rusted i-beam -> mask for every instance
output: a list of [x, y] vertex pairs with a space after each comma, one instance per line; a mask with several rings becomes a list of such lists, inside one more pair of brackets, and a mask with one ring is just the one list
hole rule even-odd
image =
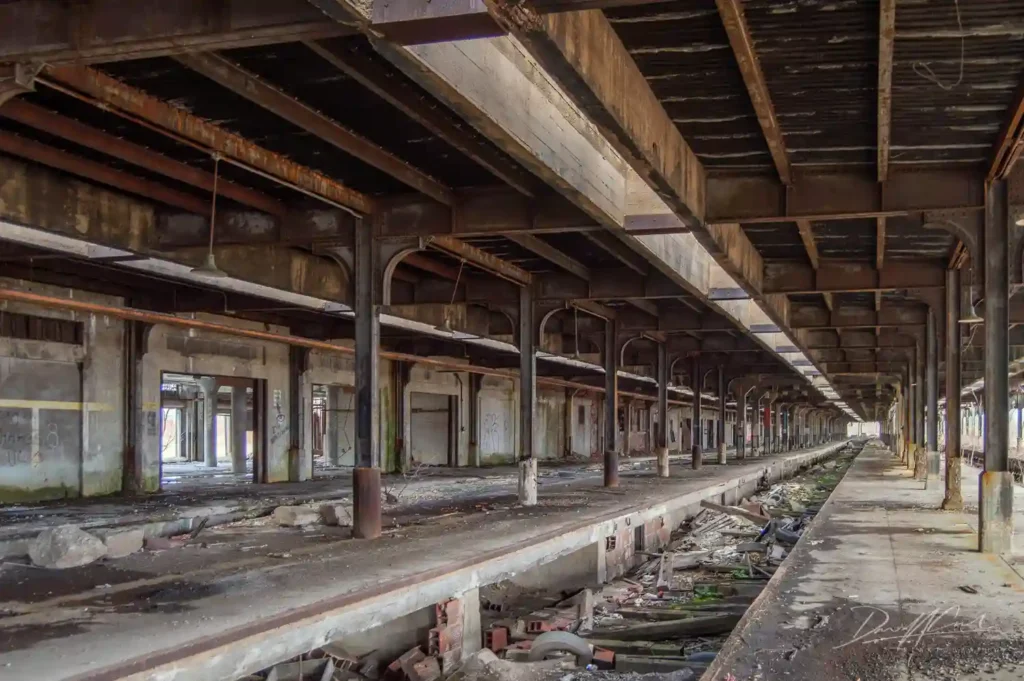
[[119, 111], [158, 130], [186, 140], [224, 158], [259, 171], [308, 193], [365, 214], [373, 213], [374, 205], [372, 198], [307, 167], [300, 165], [186, 111], [162, 101], [94, 69], [80, 66], [47, 67], [37, 82], [46, 85], [54, 84], [60, 90], [68, 88], [84, 95], [96, 104]]

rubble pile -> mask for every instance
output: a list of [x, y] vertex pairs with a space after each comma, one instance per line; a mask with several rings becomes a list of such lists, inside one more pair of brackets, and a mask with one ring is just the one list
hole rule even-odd
[[582, 587], [569, 592], [529, 590], [511, 581], [480, 587], [482, 651], [462, 651], [462, 612], [459, 600], [436, 605], [435, 622], [425, 646], [416, 646], [394, 659], [381, 659], [376, 651], [355, 657], [334, 644], [255, 676], [252, 681], [584, 681], [616, 681], [627, 673], [630, 681], [686, 681], [699, 678], [812, 521], [858, 451], [845, 448], [835, 459], [815, 466], [787, 482], [775, 484], [732, 506], [704, 501], [700, 512], [677, 528], [661, 552], [637, 552], [633, 571], [607, 584]]

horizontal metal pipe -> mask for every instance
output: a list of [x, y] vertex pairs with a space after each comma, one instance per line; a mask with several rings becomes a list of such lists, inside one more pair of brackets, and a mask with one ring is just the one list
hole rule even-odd
[[[235, 327], [161, 313], [105, 305], [77, 300], [60, 298], [21, 291], [0, 288], [0, 299], [58, 309], [104, 315], [122, 319], [187, 328], [349, 355], [354, 355], [354, 348], [296, 336]], [[385, 359], [410, 362], [440, 368], [510, 379], [518, 379], [518, 371], [484, 367], [390, 351], [380, 351], [380, 357]], [[537, 377], [537, 383], [545, 385], [578, 389], [600, 393], [604, 393], [604, 388], [562, 379], [547, 377]], [[619, 391], [619, 394], [647, 401], [654, 402], [657, 397], [636, 393]], [[670, 401], [671, 404], [682, 405], [682, 401]]]

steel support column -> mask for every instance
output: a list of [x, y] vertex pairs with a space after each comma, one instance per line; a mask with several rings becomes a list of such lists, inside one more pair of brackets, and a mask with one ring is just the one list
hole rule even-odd
[[536, 407], [536, 357], [535, 348], [536, 330], [532, 290], [528, 287], [521, 287], [519, 299], [519, 317], [518, 342], [520, 353], [520, 386], [519, 399], [520, 413], [519, 490], [519, 502], [525, 506], [532, 506], [537, 504], [537, 462], [535, 456], [535, 448], [534, 415]]
[[1005, 181], [994, 181], [987, 191], [984, 237], [984, 310], [985, 328], [984, 455], [985, 469], [981, 477], [979, 508], [979, 547], [983, 553], [1004, 554], [1012, 550], [1013, 527], [1012, 523], [1013, 477], [1009, 470], [1008, 393], [1009, 389], [1008, 370], [1008, 320], [1009, 258], [1007, 189]]
[[616, 326], [614, 320], [608, 319], [606, 323], [604, 358], [605, 380], [605, 411], [604, 426], [605, 430], [604, 443], [605, 448], [604, 459], [604, 486], [609, 487], [617, 487], [619, 483], [617, 432], [617, 405], [618, 401], [617, 384], [618, 357], [616, 341]]
[[355, 468], [353, 472], [353, 537], [366, 539], [377, 538], [381, 533], [381, 471], [379, 465], [379, 436], [378, 419], [379, 381], [378, 360], [380, 340], [379, 333], [378, 280], [376, 251], [378, 247], [369, 225], [357, 219], [354, 231], [355, 241], [354, 255], [355, 371]]
[[934, 311], [929, 308], [926, 320], [926, 396], [927, 403], [926, 426], [927, 453], [926, 468], [926, 488], [933, 488], [938, 486], [940, 478], [940, 458], [938, 448], [938, 359], [937, 353], [938, 339], [938, 328]]
[[700, 355], [693, 355], [691, 363], [691, 389], [693, 393], [693, 413], [691, 434], [692, 438], [692, 468], [696, 470], [702, 467], [702, 449], [701, 442], [703, 429], [702, 424], [702, 377]]
[[960, 269], [951, 269], [946, 271], [946, 322], [945, 353], [946, 435], [945, 442], [946, 470], [945, 493], [942, 508], [948, 510], [962, 510], [963, 506], [961, 487], [961, 421], [960, 414], [961, 394], [961, 346], [959, 318], [960, 314]]
[[926, 446], [924, 423], [925, 407], [925, 355], [924, 348], [918, 346], [915, 353], [914, 418], [914, 434], [916, 445], [914, 465], [914, 477], [918, 480], [925, 480], [926, 474]]
[[747, 395], [749, 391], [742, 386], [737, 392], [736, 433], [736, 459], [741, 460], [746, 459], [746, 443], [748, 427], [747, 402]]
[[665, 343], [659, 343], [657, 347], [658, 413], [658, 427], [656, 435], [656, 447], [657, 469], [659, 477], [669, 477], [669, 457], [667, 443], [668, 415], [668, 392], [669, 370], [668, 351]]
[[726, 396], [727, 392], [725, 374], [725, 370], [723, 366], [717, 367], [717, 390], [719, 401], [717, 431], [718, 463], [723, 465], [727, 463], [727, 458], [725, 436], [726, 402]]

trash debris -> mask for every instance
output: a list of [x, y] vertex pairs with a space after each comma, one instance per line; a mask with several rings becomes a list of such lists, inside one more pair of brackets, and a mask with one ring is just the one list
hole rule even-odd
[[106, 556], [107, 548], [103, 541], [74, 525], [65, 525], [43, 530], [31, 543], [28, 550], [29, 556], [33, 564], [40, 567], [55, 569], [64, 569], [86, 565]]
[[304, 506], [279, 506], [273, 510], [273, 519], [279, 525], [285, 527], [300, 527], [315, 524], [320, 522], [320, 514], [317, 510]]

